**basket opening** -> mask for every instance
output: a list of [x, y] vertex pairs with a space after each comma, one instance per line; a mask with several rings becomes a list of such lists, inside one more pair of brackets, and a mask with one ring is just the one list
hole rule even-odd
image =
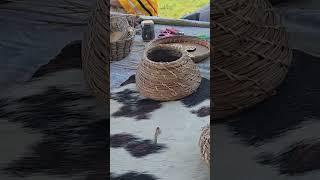
[[196, 46], [187, 46], [186, 49], [187, 52], [192, 52], [196, 51], [197, 47], [196, 49]]
[[172, 62], [176, 60], [177, 60], [182, 57], [182, 53], [179, 51], [174, 49], [164, 48], [159, 48], [155, 49], [151, 49], [147, 54], [147, 58], [152, 61], [157, 62]]

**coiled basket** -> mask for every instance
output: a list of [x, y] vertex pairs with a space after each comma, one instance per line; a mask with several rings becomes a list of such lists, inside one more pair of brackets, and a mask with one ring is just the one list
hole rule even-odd
[[121, 16], [126, 18], [129, 24], [129, 26], [134, 27], [136, 26], [138, 22], [139, 16], [130, 14], [125, 14], [125, 12], [112, 12], [112, 8], [109, 10], [111, 10], [110, 15], [112, 17], [117, 16]]
[[192, 46], [196, 48], [197, 49], [193, 52], [188, 53], [192, 60], [197, 63], [209, 57], [210, 53], [210, 44], [208, 41], [192, 36], [180, 35], [182, 36], [174, 36], [159, 38], [154, 40], [149, 43], [149, 47], [154, 46], [161, 44], [170, 44], [178, 47], [185, 48], [187, 51], [188, 46]]
[[196, 91], [200, 84], [201, 80], [200, 72], [197, 66], [190, 58], [183, 49], [175, 47], [168, 45], [158, 45], [146, 49], [143, 56], [142, 60], [138, 66], [136, 76], [136, 82], [137, 88], [141, 95], [148, 98], [155, 100], [162, 101], [168, 101], [180, 99], [189, 95]]
[[119, 38], [114, 41], [113, 42], [111, 38], [110, 45], [110, 53], [111, 51], [110, 57], [110, 61], [118, 61], [123, 59], [128, 56], [131, 51], [131, 49], [135, 35], [135, 28], [131, 27], [127, 19], [127, 17], [123, 16], [117, 16], [113, 15], [110, 19], [110, 26], [111, 34], [109, 35], [113, 36], [113, 34], [122, 34]]
[[200, 154], [202, 159], [204, 160], [206, 164], [210, 166], [210, 156], [211, 158], [210, 151], [210, 126], [208, 125], [202, 129], [202, 132], [199, 139]]
[[285, 78], [292, 60], [292, 52], [288, 45], [288, 36], [286, 31], [281, 25], [281, 19], [274, 11], [268, 0], [215, 0], [211, 2], [212, 12], [211, 16], [213, 24], [213, 43], [214, 57], [212, 69], [213, 72], [212, 81], [214, 85], [213, 92], [213, 101], [214, 103], [212, 115], [213, 119], [222, 119], [248, 108], [258, 103], [275, 94], [275, 90]]
[[109, 31], [110, 27], [109, 18], [109, 3], [104, 0], [98, 0], [95, 9], [92, 13], [89, 19], [88, 27], [87, 31], [84, 36], [82, 43], [82, 67], [84, 74], [85, 78], [93, 92], [96, 96], [99, 101], [106, 103], [109, 98], [109, 62], [110, 54]]

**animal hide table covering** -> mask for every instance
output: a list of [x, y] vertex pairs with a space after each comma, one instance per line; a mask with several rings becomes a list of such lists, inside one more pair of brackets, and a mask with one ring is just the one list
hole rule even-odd
[[5, 93], [1, 93], [0, 100], [0, 132], [2, 139], [0, 147], [1, 151], [0, 158], [0, 179], [7, 180], [66, 180], [72, 179], [83, 180], [104, 179], [107, 174], [106, 138], [108, 135], [106, 131], [106, 127], [108, 122], [108, 116], [105, 106], [97, 103], [96, 98], [92, 96], [83, 77], [81, 66], [81, 41], [76, 41], [69, 44], [54, 58], [50, 60], [48, 64], [40, 67], [27, 82], [14, 85], [7, 88]]
[[[133, 75], [122, 87], [114, 89], [111, 93], [110, 110], [110, 159], [110, 171], [113, 177], [131, 177], [127, 179], [146, 179], [150, 180], [161, 179], [181, 179], [190, 180], [194, 179], [205, 180], [210, 180], [209, 169], [200, 157], [200, 150], [198, 143], [202, 128], [209, 123], [210, 104], [209, 93], [209, 80], [203, 78], [200, 86], [196, 93], [181, 100], [169, 102], [160, 102], [147, 99], [140, 96], [136, 89], [134, 77]], [[161, 132], [157, 139], [157, 144], [154, 143], [155, 133], [158, 126]]]

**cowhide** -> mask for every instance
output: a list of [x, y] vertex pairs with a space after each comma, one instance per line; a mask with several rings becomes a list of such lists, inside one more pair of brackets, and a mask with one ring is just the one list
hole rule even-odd
[[[111, 92], [110, 108], [110, 131], [111, 135], [110, 140], [110, 169], [113, 179], [140, 180], [153, 180], [157, 179], [176, 180], [210, 180], [209, 169], [200, 157], [200, 150], [198, 143], [202, 128], [209, 123], [210, 91], [209, 87], [210, 83], [208, 79], [203, 78], [199, 89], [192, 95], [181, 100], [168, 102], [161, 102], [155, 101], [142, 97], [136, 89], [134, 76], [132, 76], [118, 88]], [[155, 143], [155, 133], [158, 126], [161, 132], [157, 139], [157, 143]]]
[[106, 110], [104, 105], [98, 104], [94, 96], [92, 96], [84, 80], [81, 68], [81, 41], [76, 41], [66, 46], [59, 54], [47, 64], [43, 66], [35, 73], [30, 81], [12, 87], [8, 87], [5, 91], [1, 93], [0, 102], [0, 132], [1, 136], [0, 151], [0, 180], [68, 180], [72, 179], [77, 180], [91, 180], [106, 179], [108, 171], [107, 155], [108, 149], [106, 140], [109, 134], [106, 129], [108, 121]]
[[[107, 140], [109, 135], [106, 128], [109, 122], [107, 112], [104, 105], [98, 104], [95, 98], [91, 93], [84, 80], [81, 68], [81, 41], [75, 41], [64, 47], [57, 56], [35, 72], [31, 80], [25, 83], [6, 88], [0, 96], [0, 132], [3, 138], [0, 147], [1, 151], [0, 158], [0, 179], [17, 180], [24, 179], [29, 180], [65, 180], [69, 179], [82, 180], [92, 180], [105, 179], [108, 174], [108, 161], [107, 157], [108, 151]], [[130, 180], [157, 179], [209, 179], [209, 170], [200, 158], [198, 143], [201, 128], [209, 123], [209, 81], [204, 79], [197, 93], [180, 101], [161, 103], [145, 99], [139, 96], [134, 87], [134, 80], [132, 77], [112, 94], [111, 105], [111, 129], [110, 140], [111, 180], [126, 179]], [[158, 143], [154, 144], [154, 131], [156, 127], [160, 127], [161, 133], [158, 138]]]

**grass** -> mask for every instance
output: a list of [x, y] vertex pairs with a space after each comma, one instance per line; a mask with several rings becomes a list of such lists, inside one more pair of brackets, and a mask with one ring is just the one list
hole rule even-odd
[[210, 0], [159, 0], [159, 15], [160, 17], [175, 18], [179, 18], [187, 14], [191, 13], [200, 8], [210, 2], [208, 1]]

